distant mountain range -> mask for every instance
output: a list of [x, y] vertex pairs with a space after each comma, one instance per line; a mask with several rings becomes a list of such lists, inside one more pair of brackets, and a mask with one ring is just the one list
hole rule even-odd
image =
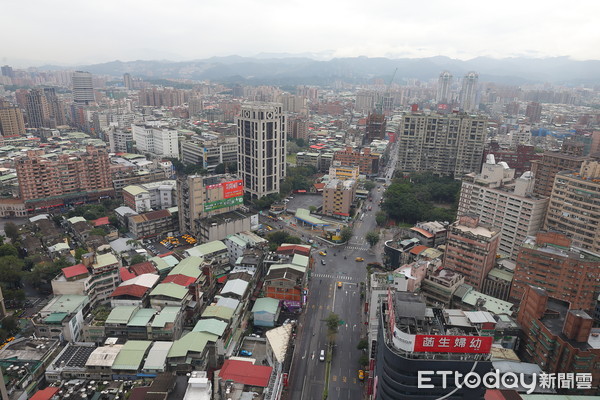
[[[539, 59], [519, 58], [496, 59], [481, 57], [465, 61], [442, 56], [413, 59], [406, 58], [398, 59], [358, 57], [348, 58], [336, 58], [326, 61], [320, 61], [312, 58], [291, 56], [279, 58], [269, 55], [260, 55], [256, 57], [229, 56], [182, 62], [160, 61], [135, 61], [125, 62], [117, 61], [76, 67], [92, 73], [120, 77], [127, 72], [134, 76], [150, 79], [177, 79], [208, 80], [226, 83], [291, 85], [306, 84], [328, 85], [337, 80], [359, 83], [366, 83], [375, 78], [382, 78], [387, 82], [398, 68], [394, 82], [401, 83], [405, 80], [415, 78], [423, 81], [437, 78], [442, 71], [449, 70], [457, 80], [469, 71], [479, 72], [479, 82], [494, 82], [512, 85], [519, 85], [533, 83], [549, 83], [573, 86], [582, 84], [589, 85], [600, 84], [600, 60], [578, 61], [563, 57]], [[44, 69], [65, 69], [65, 67], [45, 66]]]

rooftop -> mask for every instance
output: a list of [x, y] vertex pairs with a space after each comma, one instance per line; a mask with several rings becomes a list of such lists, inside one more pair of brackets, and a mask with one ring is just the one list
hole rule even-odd
[[177, 307], [168, 306], [163, 308], [154, 318], [152, 325], [153, 328], [164, 328], [167, 324], [175, 322], [179, 313], [181, 308]]
[[222, 336], [229, 323], [213, 318], [208, 318], [206, 319], [202, 319], [198, 321], [193, 329], [194, 332], [203, 332], [210, 333], [217, 336]]
[[138, 310], [138, 306], [118, 306], [113, 308], [106, 320], [105, 324], [123, 325], [128, 323], [134, 314]]
[[149, 352], [143, 367], [142, 369], [145, 371], [164, 371], [165, 367], [166, 361], [167, 356], [174, 342], [166, 341], [156, 341], [152, 346]]
[[150, 294], [150, 296], [161, 296], [173, 298], [183, 300], [188, 293], [188, 289], [175, 283], [161, 283], [154, 288]]
[[41, 314], [50, 313], [61, 312], [72, 313], [89, 302], [88, 296], [80, 295], [59, 295], [50, 300], [50, 301], [40, 312]]
[[267, 387], [273, 368], [267, 366], [255, 365], [250, 361], [233, 360], [227, 359], [224, 363], [219, 373], [220, 377], [225, 380], [230, 380], [250, 386]]
[[112, 367], [113, 364], [117, 356], [120, 352], [123, 345], [117, 344], [112, 345], [99, 347], [94, 350], [89, 357], [85, 365], [89, 367]]
[[64, 275], [67, 279], [77, 276], [86, 274], [90, 274], [86, 266], [82, 264], [78, 264], [68, 267], [62, 268], [62, 271]]
[[137, 371], [148, 349], [152, 343], [151, 341], [135, 340], [128, 340], [123, 346], [114, 361], [112, 368], [114, 370], [126, 370]]
[[218, 336], [204, 332], [190, 332], [174, 342], [168, 354], [168, 358], [181, 357], [186, 357], [189, 352], [202, 353], [209, 341], [214, 342], [218, 339]]

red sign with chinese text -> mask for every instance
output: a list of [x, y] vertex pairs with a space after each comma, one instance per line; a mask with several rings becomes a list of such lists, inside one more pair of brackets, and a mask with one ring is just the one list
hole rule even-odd
[[222, 183], [223, 189], [223, 193], [224, 199], [235, 197], [243, 196], [244, 189], [242, 180], [231, 181]]
[[489, 353], [491, 349], [493, 338], [490, 336], [460, 336], [438, 335], [416, 335], [415, 339], [414, 350], [416, 352], [440, 352], [463, 353]]

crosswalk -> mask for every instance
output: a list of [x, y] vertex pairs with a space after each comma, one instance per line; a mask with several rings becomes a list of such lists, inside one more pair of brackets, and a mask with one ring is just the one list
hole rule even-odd
[[369, 247], [361, 246], [348, 246], [345, 248], [355, 250], [362, 250], [364, 251], [369, 250]]
[[351, 277], [346, 275], [325, 274], [314, 273], [316, 274], [312, 274], [313, 279], [314, 278], [325, 278], [339, 280], [339, 281], [343, 280], [350, 281], [355, 280]]

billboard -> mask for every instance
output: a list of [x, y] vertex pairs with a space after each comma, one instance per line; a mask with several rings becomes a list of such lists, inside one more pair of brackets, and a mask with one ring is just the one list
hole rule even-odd
[[225, 199], [230, 199], [228, 198], [243, 196], [244, 188], [242, 180], [231, 181], [222, 183], [223, 190], [223, 194]]
[[438, 352], [461, 353], [490, 353], [493, 337], [489, 336], [461, 336], [439, 335], [416, 335], [415, 339], [414, 348], [414, 352]]
[[239, 196], [232, 198], [214, 201], [212, 202], [208, 202], [204, 204], [204, 212], [208, 212], [219, 209], [227, 207], [243, 205], [243, 197]]

